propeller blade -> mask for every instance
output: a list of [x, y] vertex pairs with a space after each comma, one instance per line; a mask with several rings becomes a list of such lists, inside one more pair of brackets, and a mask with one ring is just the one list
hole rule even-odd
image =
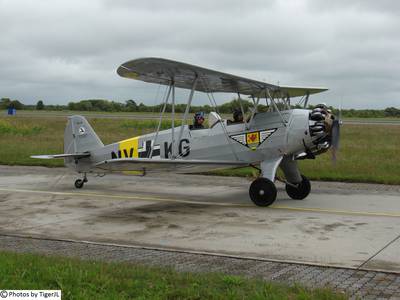
[[331, 132], [331, 140], [332, 158], [333, 162], [336, 163], [336, 159], [337, 157], [336, 155], [339, 149], [340, 135], [340, 120], [338, 119], [334, 119], [336, 120], [333, 120]]

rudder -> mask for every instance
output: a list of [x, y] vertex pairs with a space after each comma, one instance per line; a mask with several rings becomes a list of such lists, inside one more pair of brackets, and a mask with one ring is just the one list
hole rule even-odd
[[91, 126], [83, 116], [75, 115], [69, 118], [65, 131], [64, 136], [64, 153], [82, 153], [90, 151], [104, 146], [104, 145]]

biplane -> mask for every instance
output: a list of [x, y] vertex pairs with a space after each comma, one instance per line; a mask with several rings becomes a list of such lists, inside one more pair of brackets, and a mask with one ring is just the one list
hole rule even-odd
[[[259, 177], [252, 182], [249, 188], [250, 199], [258, 206], [268, 206], [276, 200], [277, 190], [274, 183], [278, 167], [284, 172], [287, 194], [294, 199], [305, 199], [311, 191], [310, 181], [299, 171], [297, 161], [301, 159], [314, 159], [317, 155], [326, 151], [331, 147], [335, 150], [338, 146], [340, 122], [324, 104], [318, 105], [312, 110], [307, 109], [310, 95], [326, 91], [327, 88], [281, 86], [241, 77], [189, 64], [160, 58], [142, 58], [126, 62], [118, 68], [117, 73], [123, 77], [166, 86], [166, 90], [158, 122], [157, 130], [153, 133], [134, 137], [108, 145], [104, 145], [86, 119], [77, 115], [69, 117], [64, 136], [64, 154], [48, 155], [36, 155], [31, 157], [44, 159], [63, 158], [66, 166], [83, 175], [75, 181], [75, 188], [82, 188], [87, 181], [87, 173], [104, 174], [112, 172], [133, 171], [140, 171], [142, 175], [160, 172], [193, 173], [221, 169], [250, 166], [260, 171]], [[249, 99], [253, 106], [241, 123], [230, 123], [219, 114], [214, 93], [234, 93], [238, 98], [243, 115], [247, 114], [243, 109], [243, 96]], [[191, 105], [195, 92], [204, 93], [208, 98], [214, 110], [208, 114], [208, 127], [203, 129], [194, 129], [188, 124]], [[175, 126], [178, 118], [175, 109], [175, 88], [189, 89], [185, 111], [181, 117], [181, 126]], [[166, 111], [167, 104], [171, 107], [171, 129], [160, 130]], [[294, 109], [291, 102], [293, 97], [299, 99], [297, 103], [302, 109]], [[259, 112], [261, 102], [266, 104], [267, 111]]]

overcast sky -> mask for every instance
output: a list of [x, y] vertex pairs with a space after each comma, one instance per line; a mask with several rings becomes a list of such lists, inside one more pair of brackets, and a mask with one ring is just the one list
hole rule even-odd
[[[329, 91], [313, 98], [311, 103], [324, 102], [337, 107], [343, 98], [343, 108], [382, 108], [390, 106], [400, 107], [400, 1], [392, 0], [339, 0], [331, 1], [313, 0], [280, 1], [254, 0], [201, 0], [197, 1], [181, 0], [148, 0], [144, 1], [118, 0], [0, 0], [0, 97], [18, 99], [27, 104], [42, 99], [47, 104], [62, 104], [87, 98], [104, 98], [117, 101], [132, 99], [149, 104], [159, 103], [162, 91], [157, 86], [119, 77], [115, 72], [119, 65], [134, 58], [153, 56], [173, 59], [276, 84], [329, 87]], [[196, 101], [206, 103], [207, 96], [199, 96]], [[232, 96], [217, 97], [221, 101]]]

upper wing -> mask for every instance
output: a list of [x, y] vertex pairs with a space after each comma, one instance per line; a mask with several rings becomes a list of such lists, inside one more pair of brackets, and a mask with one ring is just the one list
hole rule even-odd
[[276, 85], [229, 74], [189, 64], [160, 58], [142, 58], [129, 61], [123, 64], [118, 68], [117, 72], [120, 76], [152, 83], [168, 85], [174, 82], [176, 87], [187, 89], [191, 89], [196, 78], [198, 78], [195, 90], [203, 92], [216, 92], [237, 93], [265, 97], [266, 95], [260, 92], [266, 89], [276, 92], [281, 91], [286, 96], [294, 97], [321, 92], [327, 90], [326, 88], [288, 87], [283, 87]]
[[250, 163], [235, 161], [225, 161], [203, 160], [197, 160], [175, 159], [176, 160], [167, 159], [134, 158], [124, 158], [122, 159], [116, 159], [106, 160], [95, 164], [96, 168], [109, 171], [135, 171], [144, 169], [147, 171], [166, 171], [170, 170], [177, 171], [182, 173], [197, 172], [213, 170], [224, 168], [239, 167], [248, 166]]
[[323, 92], [328, 90], [327, 88], [317, 87], [304, 87], [284, 86], [279, 86], [279, 88], [274, 92], [283, 97], [287, 96], [291, 98], [296, 97], [309, 95], [318, 93]]

